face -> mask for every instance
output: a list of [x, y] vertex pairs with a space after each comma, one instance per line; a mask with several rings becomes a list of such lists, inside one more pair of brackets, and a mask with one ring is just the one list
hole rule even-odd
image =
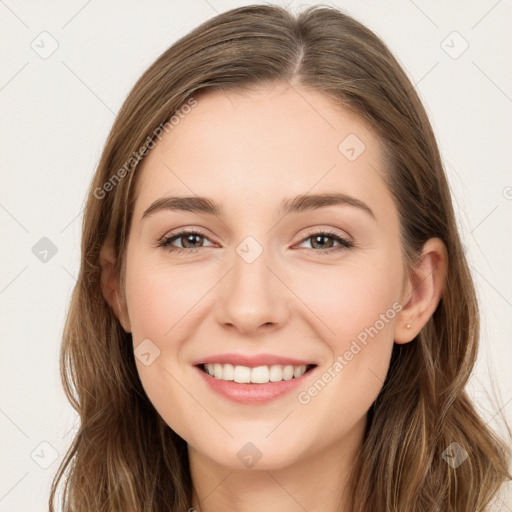
[[[126, 254], [126, 315], [123, 324], [132, 333], [138, 372], [148, 397], [167, 424], [208, 460], [230, 467], [247, 468], [256, 458], [259, 469], [280, 468], [339, 445], [348, 445], [362, 433], [368, 411], [383, 385], [392, 352], [397, 314], [401, 306], [404, 275], [397, 210], [382, 177], [384, 171], [379, 139], [358, 119], [322, 94], [297, 86], [277, 85], [243, 93], [209, 92], [198, 97], [198, 103], [145, 157], [137, 185], [135, 209]], [[197, 208], [198, 198], [206, 198], [217, 205], [219, 211]], [[193, 197], [182, 210], [179, 201], [160, 201], [167, 198]], [[215, 377], [208, 375], [199, 364], [210, 360]], [[315, 194], [316, 198], [297, 202], [296, 197]]]

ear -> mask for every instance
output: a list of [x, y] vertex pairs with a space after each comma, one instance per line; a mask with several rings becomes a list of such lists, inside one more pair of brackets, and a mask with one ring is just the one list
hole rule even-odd
[[108, 239], [100, 250], [99, 259], [101, 270], [101, 288], [104, 297], [113, 310], [116, 316], [119, 320], [123, 328], [127, 332], [131, 332], [131, 327], [128, 314], [126, 302], [123, 295], [120, 290], [120, 281], [115, 268], [116, 256], [112, 240]]
[[446, 247], [442, 240], [438, 238], [431, 238], [424, 245], [421, 256], [415, 264], [406, 280], [400, 303], [404, 305], [397, 318], [394, 336], [395, 342], [399, 344], [407, 343], [414, 339], [433, 314], [442, 296], [445, 284], [448, 262]]

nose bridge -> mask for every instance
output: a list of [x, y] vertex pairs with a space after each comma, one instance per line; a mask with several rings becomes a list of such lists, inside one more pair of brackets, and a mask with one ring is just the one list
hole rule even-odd
[[264, 245], [264, 241], [260, 241], [254, 236], [248, 235], [235, 248], [232, 263], [232, 269], [223, 286], [217, 309], [218, 319], [222, 324], [230, 323], [246, 333], [266, 324], [281, 324], [287, 315], [287, 296], [284, 286], [271, 269], [275, 260]]

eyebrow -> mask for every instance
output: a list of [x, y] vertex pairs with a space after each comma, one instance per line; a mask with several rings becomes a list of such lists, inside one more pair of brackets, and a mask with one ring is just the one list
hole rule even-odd
[[[284, 199], [281, 203], [278, 212], [278, 216], [284, 216], [289, 213], [298, 212], [309, 211], [330, 206], [344, 206], [346, 205], [358, 208], [365, 212], [375, 219], [375, 216], [370, 207], [360, 200], [351, 196], [341, 193], [323, 193], [321, 194], [309, 194], [299, 195], [294, 198]], [[216, 216], [221, 216], [224, 212], [222, 206], [209, 198], [194, 196], [169, 196], [157, 199], [146, 209], [142, 215], [141, 220], [142, 220], [159, 211], [173, 210], [176, 211], [186, 211], [198, 213], [203, 213]]]

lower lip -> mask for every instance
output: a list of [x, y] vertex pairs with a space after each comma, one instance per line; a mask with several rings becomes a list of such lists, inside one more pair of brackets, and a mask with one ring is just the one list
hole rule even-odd
[[239, 403], [254, 405], [268, 403], [294, 390], [303, 384], [308, 377], [313, 373], [317, 366], [312, 368], [299, 377], [281, 381], [262, 384], [238, 383], [214, 378], [197, 366], [194, 368], [198, 371], [205, 382], [212, 390], [229, 399]]

